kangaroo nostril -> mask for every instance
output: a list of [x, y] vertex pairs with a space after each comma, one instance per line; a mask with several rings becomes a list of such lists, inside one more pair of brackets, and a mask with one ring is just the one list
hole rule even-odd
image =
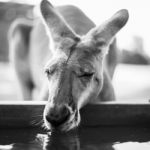
[[70, 115], [70, 113], [69, 109], [65, 106], [61, 106], [61, 107], [56, 108], [58, 107], [52, 108], [50, 109], [48, 114], [45, 116], [47, 121], [54, 127], [56, 127], [62, 124], [67, 121]]

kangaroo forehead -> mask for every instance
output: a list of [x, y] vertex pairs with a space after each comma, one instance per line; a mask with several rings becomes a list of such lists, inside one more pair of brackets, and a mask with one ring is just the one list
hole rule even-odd
[[53, 62], [48, 65], [47, 65], [46, 69], [50, 70], [52, 73], [55, 69], [55, 71], [60, 71], [58, 72], [64, 73], [69, 72], [67, 73], [72, 72], [74, 71], [77, 72], [81, 69], [86, 69], [90, 70], [89, 69], [93, 70], [94, 66], [94, 63], [88, 59], [74, 59], [73, 61], [72, 57], [67, 58], [69, 59], [60, 58], [59, 60], [55, 60], [55, 62]]
[[68, 67], [66, 68], [73, 66], [81, 66], [86, 65], [86, 67], [89, 63], [89, 65], [94, 63], [95, 59], [98, 59], [98, 55], [99, 56], [95, 50], [95, 48], [90, 46], [84, 45], [79, 44], [81, 43], [77, 43], [69, 49], [68, 48], [69, 52], [70, 53], [65, 53], [65, 51], [61, 50], [57, 51], [53, 56], [52, 58], [48, 63], [47, 67], [55, 66], [57, 67], [62, 67], [60, 68]]

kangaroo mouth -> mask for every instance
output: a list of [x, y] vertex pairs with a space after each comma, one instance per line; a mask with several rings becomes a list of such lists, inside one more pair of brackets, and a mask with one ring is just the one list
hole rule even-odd
[[73, 129], [77, 127], [78, 127], [80, 120], [80, 115], [78, 111], [76, 111], [76, 112], [72, 114], [67, 122], [60, 126], [60, 130], [63, 131], [68, 131]]

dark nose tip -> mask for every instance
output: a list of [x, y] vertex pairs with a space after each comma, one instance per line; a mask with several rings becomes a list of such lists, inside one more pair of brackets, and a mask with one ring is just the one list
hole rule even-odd
[[49, 109], [49, 111], [46, 116], [46, 120], [54, 127], [56, 127], [62, 124], [68, 120], [70, 113], [69, 109], [64, 105], [64, 106], [55, 107], [57, 106], [54, 107]]

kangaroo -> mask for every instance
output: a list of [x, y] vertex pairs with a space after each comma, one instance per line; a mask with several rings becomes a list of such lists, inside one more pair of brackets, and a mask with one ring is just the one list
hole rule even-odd
[[16, 21], [10, 29], [9, 39], [10, 45], [11, 60], [14, 66], [17, 75], [21, 90], [23, 99], [25, 100], [38, 99], [47, 101], [43, 114], [44, 123], [47, 129], [57, 129], [61, 131], [68, 131], [78, 126], [80, 122], [80, 109], [87, 104], [94, 103], [101, 101], [106, 101], [115, 100], [115, 96], [113, 87], [111, 81], [115, 67], [117, 63], [117, 49], [115, 35], [126, 23], [128, 19], [128, 11], [124, 9], [119, 11], [101, 25], [97, 26], [77, 7], [69, 5], [54, 8], [51, 3], [46, 0], [42, 0], [40, 4], [41, 18], [35, 24], [22, 20]]

